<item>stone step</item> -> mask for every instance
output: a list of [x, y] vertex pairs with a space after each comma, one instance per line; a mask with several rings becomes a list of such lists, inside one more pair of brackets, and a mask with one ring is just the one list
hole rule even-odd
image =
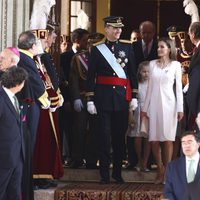
[[[64, 176], [59, 180], [62, 181], [68, 182], [75, 181], [92, 181], [97, 182], [100, 180], [99, 171], [98, 169], [76, 169], [64, 168]], [[124, 177], [125, 182], [136, 182], [147, 183], [151, 183], [155, 180], [156, 174], [155, 170], [153, 170], [149, 172], [141, 172], [130, 170], [123, 169], [122, 173], [123, 179]], [[110, 175], [112, 172], [112, 170], [110, 170]]]

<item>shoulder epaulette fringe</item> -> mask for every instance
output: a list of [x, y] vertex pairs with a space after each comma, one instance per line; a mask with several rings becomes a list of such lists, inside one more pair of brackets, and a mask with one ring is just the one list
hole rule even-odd
[[102, 40], [98, 42], [93, 44], [93, 46], [96, 46], [101, 44], [105, 42], [106, 38], [103, 38]]
[[119, 41], [123, 43], [126, 43], [131, 44], [131, 41], [130, 40], [126, 40], [120, 39]]

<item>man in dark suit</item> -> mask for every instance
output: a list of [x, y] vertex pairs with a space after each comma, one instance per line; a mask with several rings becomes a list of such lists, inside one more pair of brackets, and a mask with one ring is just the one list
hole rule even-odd
[[184, 200], [198, 200], [200, 197], [200, 180], [196, 181], [189, 183], [183, 199]]
[[87, 105], [87, 109], [90, 114], [97, 114], [98, 131], [97, 135], [99, 159], [100, 159], [100, 168], [101, 184], [107, 184], [110, 182], [109, 167], [111, 158], [110, 155], [111, 144], [112, 144], [113, 154], [113, 167], [112, 178], [118, 183], [123, 183], [124, 181], [121, 175], [122, 160], [123, 160], [125, 145], [125, 133], [127, 129], [128, 119], [128, 110], [130, 109], [134, 110], [137, 106], [136, 91], [137, 93], [137, 85], [134, 55], [132, 49], [131, 41], [125, 41], [119, 40], [122, 30], [123, 25], [122, 21], [122, 17], [109, 16], [104, 19], [105, 26], [106, 40], [96, 44], [91, 50], [91, 54], [89, 56], [89, 62], [87, 84], [87, 91], [86, 95], [88, 99]]
[[[24, 139], [23, 137], [25, 153], [25, 157], [23, 165], [22, 187], [22, 198], [32, 200], [33, 198], [32, 176], [31, 167], [31, 159], [32, 155], [31, 150], [31, 143], [30, 134], [26, 126], [26, 121], [24, 120], [23, 121], [22, 125], [23, 129], [23, 133]], [[5, 48], [0, 54], [0, 77], [2, 76], [4, 72], [14, 65], [17, 66], [18, 63], [20, 59], [20, 54], [17, 48], [13, 47], [7, 47], [9, 48]], [[24, 112], [21, 112], [21, 114], [22, 118], [25, 119]]]
[[28, 72], [29, 76], [28, 80], [25, 82], [25, 86], [20, 94], [19, 99], [20, 101], [24, 102], [24, 108], [27, 120], [26, 119], [27, 124], [27, 128], [28, 128], [31, 134], [31, 139], [32, 145], [31, 143], [32, 152], [33, 152], [38, 124], [40, 112], [40, 106], [44, 109], [48, 109], [50, 105], [50, 100], [48, 99], [48, 95], [46, 91], [37, 68], [37, 66], [33, 59], [33, 56], [37, 55], [36, 39], [34, 34], [30, 31], [26, 31], [21, 33], [18, 39], [18, 46], [20, 53], [20, 57], [19, 66], [23, 68]]
[[183, 200], [184, 195], [184, 191], [186, 191], [188, 184], [189, 183], [195, 181], [199, 181], [200, 177], [200, 167], [199, 158], [200, 156], [198, 151], [199, 147], [199, 143], [197, 135], [193, 132], [191, 131], [187, 131], [189, 132], [186, 132], [182, 135], [181, 140], [182, 149], [184, 156], [181, 157], [176, 160], [175, 160], [168, 164], [166, 171], [165, 183], [164, 190], [164, 198], [172, 200]]
[[141, 40], [137, 40], [139, 41], [133, 43], [133, 48], [135, 56], [137, 69], [138, 67], [138, 66], [141, 62], [146, 60], [149, 61], [157, 58], [157, 42], [155, 38], [154, 40], [155, 32], [155, 26], [152, 22], [148, 21], [145, 21], [140, 24], [139, 29], [141, 37]]
[[[200, 22], [195, 22], [191, 24], [189, 28], [189, 35], [192, 42], [195, 46], [194, 50], [194, 54], [192, 57], [192, 59], [189, 66], [188, 76], [189, 80], [189, 86], [187, 94], [187, 101], [189, 109], [190, 121], [191, 123], [192, 118], [195, 119], [197, 124], [198, 128], [197, 127], [194, 129], [200, 130], [200, 77], [200, 44], [199, 46], [200, 40]], [[192, 127], [190, 125], [190, 128], [194, 128], [196, 126]]]
[[1, 77], [1, 83], [2, 87], [0, 89], [0, 151], [0, 196], [0, 200], [19, 200], [21, 190], [22, 172], [24, 156], [24, 148], [23, 139], [22, 126], [21, 111], [19, 107], [18, 101], [15, 95], [18, 92], [23, 88], [25, 80], [27, 79], [28, 75], [24, 69], [13, 66], [5, 72]]

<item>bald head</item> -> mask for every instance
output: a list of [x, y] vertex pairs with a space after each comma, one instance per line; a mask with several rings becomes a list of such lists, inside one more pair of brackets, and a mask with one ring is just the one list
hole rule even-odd
[[140, 32], [141, 36], [141, 38], [142, 38], [144, 42], [148, 44], [154, 37], [155, 33], [155, 25], [150, 21], [145, 21], [141, 23], [139, 27]]
[[[3, 50], [0, 54], [0, 71], [5, 71], [11, 67], [11, 66], [16, 65], [17, 65], [20, 59], [18, 54], [16, 54], [16, 52], [11, 49], [15, 49], [14, 48], [10, 49], [12, 48], [7, 48]], [[17, 52], [17, 49], [16, 50]]]

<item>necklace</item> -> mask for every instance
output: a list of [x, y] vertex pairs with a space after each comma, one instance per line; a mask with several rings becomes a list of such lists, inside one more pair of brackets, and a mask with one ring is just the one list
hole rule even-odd
[[170, 62], [171, 61], [163, 62], [159, 60], [158, 63], [159, 67], [162, 69], [166, 68]]

